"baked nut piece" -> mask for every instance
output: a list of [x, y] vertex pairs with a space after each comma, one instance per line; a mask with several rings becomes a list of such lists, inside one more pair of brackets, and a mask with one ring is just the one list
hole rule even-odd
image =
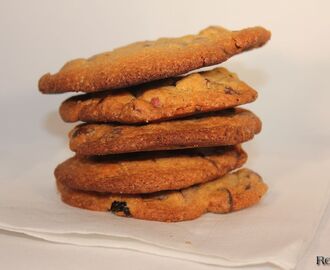
[[85, 94], [72, 97], [63, 102], [60, 108], [60, 114], [63, 120], [67, 122], [83, 121], [86, 122], [110, 122], [133, 123], [139, 123], [177, 118], [204, 112], [221, 110], [233, 107], [254, 101], [257, 97], [257, 92], [239, 79], [235, 74], [230, 72], [224, 68], [216, 68], [210, 71], [195, 73], [182, 77], [172, 78], [117, 91], [106, 91], [97, 93]]
[[140, 219], [171, 222], [189, 220], [197, 218], [206, 212], [221, 213], [227, 213], [249, 207], [259, 202], [261, 198], [267, 191], [267, 186], [262, 180], [260, 176], [252, 171], [247, 169], [242, 169], [238, 171], [224, 176], [216, 180], [177, 191], [166, 191], [141, 195], [124, 195], [90, 192], [82, 191], [71, 189], [59, 181], [57, 183], [58, 189], [64, 202], [70, 205], [81, 208], [98, 211], [110, 211], [119, 216], [129, 216]]
[[176, 149], [218, 146], [238, 144], [251, 139], [261, 130], [261, 121], [250, 111], [238, 108], [218, 112], [205, 114], [184, 119], [136, 126], [105, 124], [85, 124], [79, 125], [72, 130], [69, 135], [70, 139], [70, 149], [81, 155], [101, 155], [132, 152]]
[[165, 190], [175, 190], [185, 188], [195, 184], [213, 180], [225, 174], [234, 169], [241, 167], [246, 161], [247, 155], [240, 146], [226, 146], [228, 147], [190, 149], [162, 152], [152, 152], [136, 153], [94, 157], [80, 157], [76, 156], [69, 159], [57, 166], [55, 170], [55, 176], [58, 181], [71, 188], [81, 190], [116, 193], [124, 193], [128, 194], [147, 193]]
[[107, 52], [99, 54], [87, 59], [78, 59], [70, 61], [63, 66], [60, 71], [52, 75], [48, 73], [41, 77], [39, 81], [39, 90], [44, 93], [58, 93], [75, 91], [94, 92], [109, 89], [121, 88], [161, 79], [177, 76], [199, 68], [221, 63], [234, 55], [244, 51], [259, 47], [266, 43], [270, 38], [270, 32], [261, 27], [256, 27], [248, 28], [238, 31], [230, 31], [224, 28], [215, 26], [204, 29], [198, 35], [190, 35], [177, 38], [162, 38], [155, 41], [148, 41], [138, 42]]

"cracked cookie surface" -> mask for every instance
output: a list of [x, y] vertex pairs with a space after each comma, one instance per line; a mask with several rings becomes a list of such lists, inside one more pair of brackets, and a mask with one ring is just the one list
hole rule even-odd
[[81, 190], [104, 192], [133, 194], [140, 193], [147, 193], [165, 190], [175, 190], [184, 188], [199, 183], [210, 181], [225, 174], [234, 169], [241, 167], [247, 161], [247, 155], [239, 145], [225, 147], [190, 149], [169, 151], [136, 153], [95, 157], [80, 157], [76, 156], [71, 158], [57, 166], [55, 170], [55, 176], [58, 181], [71, 188]]
[[241, 143], [251, 139], [261, 130], [261, 122], [258, 117], [251, 112], [247, 110], [239, 108], [234, 108], [214, 113], [210, 113], [183, 119], [137, 126], [105, 124], [83, 124], [79, 125], [72, 130], [69, 135], [70, 139], [70, 149], [81, 155], [103, 155], [121, 153], [145, 151], [164, 150], [203, 147], [233, 145]]
[[83, 121], [86, 122], [110, 122], [133, 123], [139, 123], [171, 119], [204, 112], [221, 110], [233, 107], [254, 101], [257, 97], [257, 92], [239, 79], [235, 74], [230, 72], [224, 68], [216, 68], [210, 71], [195, 73], [182, 77], [174, 78], [137, 86], [130, 89], [122, 89], [119, 91], [106, 91], [98, 93], [85, 94], [72, 97], [63, 102], [60, 108], [60, 114], [63, 120], [67, 122]]
[[97, 211], [110, 211], [119, 216], [128, 216], [140, 219], [170, 222], [174, 222], [195, 219], [207, 212], [218, 213], [228, 213], [246, 208], [258, 203], [267, 190], [267, 185], [264, 183], [259, 175], [248, 169], [241, 169], [241, 170], [224, 176], [213, 181], [197, 185], [177, 191], [166, 191], [141, 195], [123, 195], [81, 191], [72, 189], [57, 181], [57, 185], [63, 201], [72, 206]]
[[76, 92], [80, 91], [85, 92], [95, 92], [104, 90], [121, 88], [161, 79], [177, 76], [198, 68], [221, 63], [234, 55], [244, 51], [259, 47], [266, 43], [270, 38], [270, 32], [261, 27], [254, 27], [243, 29], [239, 31], [230, 31], [224, 28], [215, 26], [204, 29], [196, 35], [189, 35], [177, 38], [161, 38], [155, 41], [146, 41], [138, 42], [107, 52], [99, 54], [87, 59], [82, 58], [70, 61], [63, 66], [60, 71], [52, 75], [48, 73], [41, 77], [39, 81], [39, 90], [44, 93], [51, 93]]

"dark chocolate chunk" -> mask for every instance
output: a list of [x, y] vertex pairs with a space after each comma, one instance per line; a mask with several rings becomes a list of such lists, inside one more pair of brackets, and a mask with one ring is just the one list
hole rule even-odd
[[228, 212], [232, 212], [233, 208], [233, 198], [231, 193], [229, 189], [225, 188], [222, 189], [227, 192], [228, 196], [228, 201], [229, 207]]
[[86, 135], [91, 133], [94, 132], [94, 128], [90, 127], [86, 124], [81, 124], [83, 125], [77, 126], [79, 127], [75, 129], [71, 136], [73, 138], [74, 138], [81, 135]]
[[224, 90], [225, 94], [233, 95], [234, 94], [238, 94], [237, 91], [236, 92], [233, 88], [229, 87], [225, 87]]
[[123, 201], [113, 201], [113, 204], [112, 202], [111, 207], [109, 211], [110, 211], [114, 213], [118, 212], [122, 212], [126, 215], [124, 216], [130, 216], [131, 214], [128, 207], [127, 208], [127, 203]]

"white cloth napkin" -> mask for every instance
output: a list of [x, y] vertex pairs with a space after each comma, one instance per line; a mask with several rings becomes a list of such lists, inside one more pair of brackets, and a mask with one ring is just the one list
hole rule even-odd
[[312, 239], [329, 200], [330, 182], [324, 171], [330, 164], [330, 160], [314, 161], [293, 160], [289, 158], [264, 157], [252, 160], [254, 167], [262, 169], [256, 171], [261, 174], [269, 186], [269, 191], [259, 205], [245, 210], [225, 215], [207, 214], [197, 220], [177, 223], [166, 223], [146, 221], [118, 217], [110, 213], [95, 212], [73, 208], [62, 203], [56, 191], [52, 172], [57, 163], [65, 158], [66, 152], [62, 152], [51, 160], [40, 163], [15, 179], [4, 179], [0, 191], [0, 229], [24, 233], [36, 237], [55, 242], [87, 246], [96, 246], [131, 249], [149, 253], [223, 266], [242, 266], [269, 263], [285, 269], [293, 269]]

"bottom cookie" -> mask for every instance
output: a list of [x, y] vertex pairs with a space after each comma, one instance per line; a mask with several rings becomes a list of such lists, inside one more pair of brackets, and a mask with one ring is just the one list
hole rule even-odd
[[129, 195], [91, 192], [75, 190], [68, 187], [57, 181], [57, 186], [63, 201], [68, 204], [77, 207], [97, 211], [109, 211], [114, 213], [119, 216], [129, 216], [140, 219], [169, 222], [174, 222], [194, 219], [207, 212], [218, 213], [227, 213], [249, 207], [257, 203], [267, 191], [267, 185], [264, 183], [259, 175], [248, 169], [242, 169], [230, 174], [229, 174], [210, 182], [197, 185], [177, 191], [165, 191], [153, 193], [136, 195]]

